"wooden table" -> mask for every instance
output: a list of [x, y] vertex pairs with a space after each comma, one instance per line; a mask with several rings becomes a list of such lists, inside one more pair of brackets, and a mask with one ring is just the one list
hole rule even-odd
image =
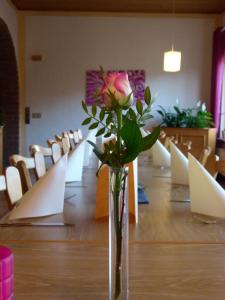
[[[15, 300], [56, 300], [60, 299], [67, 300], [107, 300], [108, 278], [108, 248], [106, 243], [65, 241], [51, 242], [18, 241], [4, 243], [13, 250], [15, 257]], [[156, 300], [160, 299], [171, 300], [189, 299], [220, 300], [224, 299], [225, 291], [225, 244], [173, 243], [134, 242], [130, 244], [130, 300]]]

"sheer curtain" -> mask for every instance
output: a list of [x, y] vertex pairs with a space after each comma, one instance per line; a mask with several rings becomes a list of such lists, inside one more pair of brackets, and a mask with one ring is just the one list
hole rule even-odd
[[220, 131], [221, 113], [222, 105], [223, 83], [223, 79], [225, 67], [225, 62], [224, 58], [225, 54], [225, 27], [221, 28], [219, 28], [215, 30], [213, 38], [213, 46], [212, 69], [211, 92], [211, 110], [213, 114], [215, 123], [215, 127], [217, 128], [218, 135], [220, 135]]

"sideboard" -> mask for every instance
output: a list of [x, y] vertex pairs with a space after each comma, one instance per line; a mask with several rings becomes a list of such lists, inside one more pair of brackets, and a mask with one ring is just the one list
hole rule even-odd
[[216, 143], [216, 128], [179, 128], [162, 127], [161, 130], [165, 132], [166, 136], [173, 137], [177, 140], [179, 144], [183, 144], [190, 141], [192, 142], [192, 150], [191, 152], [198, 158], [201, 153], [202, 149], [208, 147], [206, 146], [210, 146], [212, 150], [212, 153], [215, 153]]

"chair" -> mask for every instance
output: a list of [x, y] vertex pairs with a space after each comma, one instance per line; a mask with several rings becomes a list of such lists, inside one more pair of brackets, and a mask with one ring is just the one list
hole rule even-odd
[[38, 145], [31, 145], [30, 148], [30, 152], [31, 156], [33, 156], [35, 152], [41, 152], [44, 156], [51, 157], [52, 155], [52, 149], [49, 147], [45, 147]]
[[19, 155], [15, 154], [10, 157], [9, 160], [11, 164], [12, 165], [16, 167], [17, 167], [17, 163], [20, 161], [24, 161], [25, 164], [27, 169], [31, 170], [35, 170], [34, 171], [36, 178], [37, 179], [38, 179], [43, 176], [46, 172], [46, 169], [44, 157], [42, 153], [40, 152], [35, 152], [34, 157], [26, 157]]
[[19, 172], [17, 168], [13, 166], [10, 166], [5, 169], [5, 175], [0, 175], [0, 191], [3, 191], [7, 193], [8, 203], [10, 209], [12, 209], [16, 204], [22, 197], [23, 193], [22, 192], [22, 186]]
[[52, 151], [52, 155], [53, 163], [55, 164], [62, 156], [62, 150], [59, 144], [55, 142], [56, 143], [53, 143], [51, 147]]
[[66, 137], [63, 137], [61, 143], [62, 141], [62, 146], [63, 154], [67, 154], [66, 153], [68, 154], [70, 152], [71, 148], [70, 142], [68, 136], [64, 136]]

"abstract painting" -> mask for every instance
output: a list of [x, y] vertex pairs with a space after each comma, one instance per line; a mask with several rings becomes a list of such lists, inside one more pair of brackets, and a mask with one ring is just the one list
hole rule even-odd
[[[100, 71], [94, 70], [88, 70], [86, 73], [86, 104], [91, 105], [95, 102], [94, 95], [96, 91], [97, 90], [101, 88], [103, 84], [103, 80], [100, 75]], [[127, 70], [128, 76], [132, 90], [134, 93], [134, 101], [138, 99], [144, 100], [145, 80], [145, 70]], [[111, 71], [107, 71], [107, 74], [109, 74], [116, 71], [109, 70]], [[116, 72], [126, 72], [121, 70], [120, 70]]]

